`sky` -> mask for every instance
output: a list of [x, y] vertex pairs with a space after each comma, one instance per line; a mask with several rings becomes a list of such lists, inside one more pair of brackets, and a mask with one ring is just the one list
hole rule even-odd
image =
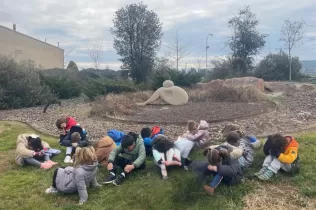
[[[280, 40], [280, 31], [285, 19], [306, 21], [306, 31], [303, 45], [294, 49], [292, 55], [300, 57], [301, 60], [316, 60], [316, 0], [281, 0], [277, 1], [271, 0], [155, 0], [143, 0], [144, 4], [148, 5], [148, 9], [157, 13], [163, 25], [164, 34], [158, 56], [168, 57], [170, 50], [167, 46], [174, 43], [174, 38], [177, 30], [182, 44], [187, 47], [188, 54], [180, 63], [180, 68], [205, 67], [205, 54], [206, 38], [208, 34], [212, 34], [208, 39], [208, 60], [220, 58], [230, 53], [229, 49], [226, 44], [228, 39], [232, 34], [227, 25], [228, 20], [235, 15], [246, 5], [250, 6], [252, 12], [256, 14], [260, 23], [258, 27], [259, 31], [269, 35], [266, 39], [266, 46], [256, 58], [257, 62], [270, 52], [276, 52], [279, 48], [284, 48], [284, 44]], [[109, 30], [113, 25], [112, 20], [117, 10], [131, 3], [137, 3], [141, 1], [121, 0], [28, 0], [0, 0], [0, 24], [11, 29], [14, 22], [17, 26], [17, 31], [44, 41], [45, 37], [48, 43], [55, 45], [59, 42], [61, 48], [65, 49], [65, 61], [74, 60], [80, 68], [86, 68], [93, 67], [93, 63], [89, 57], [88, 50], [96, 40], [101, 40], [103, 44], [103, 57], [100, 68], [108, 68], [118, 70], [122, 64], [113, 47], [113, 37]]]

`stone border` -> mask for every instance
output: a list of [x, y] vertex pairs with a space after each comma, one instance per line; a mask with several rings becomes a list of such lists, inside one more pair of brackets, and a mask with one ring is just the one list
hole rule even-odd
[[[140, 120], [138, 121], [126, 119], [120, 119], [110, 116], [106, 114], [104, 117], [109, 120], [115, 122], [130, 124], [134, 124], [132, 123], [139, 124], [147, 124], [152, 125], [156, 124], [167, 125], [186, 125], [187, 123], [187, 121], [183, 122], [166, 122], [142, 121]], [[254, 114], [243, 117], [235, 118], [227, 118], [214, 120], [210, 120], [206, 119], [207, 122], [210, 123], [218, 123], [227, 121], [231, 121], [238, 120], [247, 119], [251, 117], [259, 116], [276, 112], [277, 108], [277, 106], [276, 102], [272, 101], [267, 101], [273, 106], [273, 110], [272, 111], [258, 114]]]

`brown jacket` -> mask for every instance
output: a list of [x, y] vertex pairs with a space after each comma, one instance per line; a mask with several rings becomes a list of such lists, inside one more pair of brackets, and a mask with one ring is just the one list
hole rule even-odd
[[106, 167], [108, 163], [108, 159], [111, 152], [115, 147], [116, 149], [116, 145], [112, 138], [108, 136], [106, 136], [97, 142], [97, 143], [95, 147], [96, 149], [97, 158], [100, 165], [102, 165]]
[[[29, 147], [27, 137], [32, 136], [37, 136], [34, 134], [22, 134], [18, 136], [17, 141], [16, 156], [15, 160], [16, 164], [21, 165], [25, 164], [23, 158], [29, 158], [33, 157], [34, 151]], [[44, 141], [42, 141], [42, 144], [43, 148], [49, 148], [49, 144]]]

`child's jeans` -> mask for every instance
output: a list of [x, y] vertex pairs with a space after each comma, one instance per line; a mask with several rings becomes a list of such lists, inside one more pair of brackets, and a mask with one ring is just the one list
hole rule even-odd
[[[117, 173], [119, 168], [122, 170], [123, 170], [123, 174], [124, 172], [124, 170], [125, 166], [129, 165], [133, 163], [133, 161], [123, 158], [125, 157], [117, 156], [114, 163], [113, 164], [113, 169], [110, 171], [108, 172], [116, 174]], [[146, 166], [145, 163], [146, 162], [142, 163], [139, 167], [134, 169], [134, 170], [130, 171], [132, 172], [140, 170], [145, 169]]]
[[23, 159], [25, 163], [30, 164], [28, 165], [32, 165], [39, 166], [40, 168], [41, 162], [39, 162], [39, 160], [43, 160], [46, 161], [50, 160], [49, 155], [47, 154], [43, 156], [36, 156], [32, 158], [25, 158]]
[[74, 154], [76, 149], [75, 147], [69, 146], [71, 147], [67, 147], [66, 150], [66, 155], [70, 155], [70, 156]]
[[215, 172], [214, 171], [214, 176], [210, 184], [211, 187], [216, 188], [221, 182], [223, 178], [224, 177], [220, 175]]
[[268, 169], [272, 171], [276, 174], [280, 169], [282, 169], [287, 172], [291, 172], [291, 164], [287, 164], [283, 163], [275, 157], [270, 155], [268, 155], [265, 159], [263, 165], [263, 167], [267, 167]]

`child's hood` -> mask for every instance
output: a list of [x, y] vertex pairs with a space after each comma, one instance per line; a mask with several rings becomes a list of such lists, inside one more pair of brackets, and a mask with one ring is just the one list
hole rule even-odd
[[201, 120], [199, 125], [199, 129], [200, 129], [204, 130], [209, 128], [209, 124], [204, 120]]
[[84, 170], [89, 171], [94, 171], [97, 167], [98, 166], [98, 162], [97, 161], [95, 162], [91, 165], [86, 164], [81, 166]]
[[113, 145], [114, 143], [113, 139], [111, 137], [107, 136], [104, 137], [100, 140], [98, 142], [96, 147], [98, 148], [109, 147]]

